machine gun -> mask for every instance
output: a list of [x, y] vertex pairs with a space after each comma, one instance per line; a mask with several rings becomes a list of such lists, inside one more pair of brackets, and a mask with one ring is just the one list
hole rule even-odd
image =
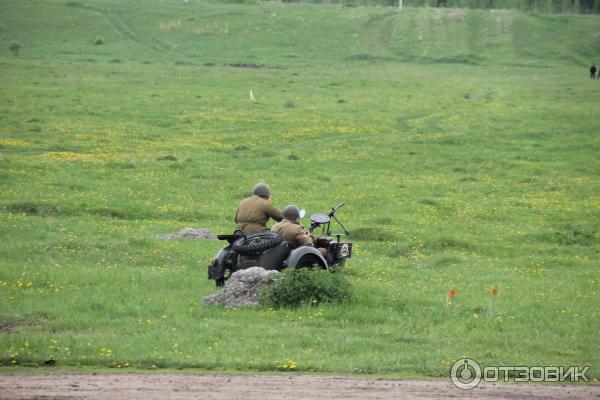
[[327, 236], [332, 236], [331, 229], [331, 219], [335, 220], [343, 230], [343, 233], [335, 233], [334, 235], [338, 237], [338, 242], [340, 236], [345, 236], [350, 234], [345, 227], [339, 220], [335, 215], [338, 209], [344, 206], [344, 201], [338, 205], [334, 207], [326, 213], [319, 213], [311, 215], [311, 224], [308, 230], [312, 233], [314, 229], [318, 228], [319, 226], [323, 226], [323, 230]]

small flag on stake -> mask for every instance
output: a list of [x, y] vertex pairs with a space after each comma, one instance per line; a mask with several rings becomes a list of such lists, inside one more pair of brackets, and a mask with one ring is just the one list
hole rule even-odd
[[495, 302], [497, 294], [497, 290], [496, 288], [492, 288], [494, 289], [490, 290], [490, 294], [492, 295], [492, 301], [490, 312], [493, 316], [495, 313]]
[[447, 293], [446, 301], [446, 305], [449, 306], [450, 304], [450, 298], [457, 294], [457, 290], [456, 289], [452, 289], [451, 291]]

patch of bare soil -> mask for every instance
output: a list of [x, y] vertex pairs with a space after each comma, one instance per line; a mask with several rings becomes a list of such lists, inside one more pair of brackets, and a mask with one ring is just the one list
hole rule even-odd
[[1, 373], [0, 378], [0, 399], [142, 399], [146, 400], [157, 399], [258, 399], [262, 400], [283, 399], [384, 399], [444, 399], [452, 398], [465, 399], [600, 399], [600, 386], [574, 385], [496, 384], [483, 384], [472, 390], [467, 391], [456, 388], [447, 380], [366, 379], [343, 377], [328, 377], [297, 375], [283, 376], [247, 376], [138, 373], [95, 374], [89, 373], [57, 374], [27, 374]]
[[16, 327], [16, 323], [10, 323], [0, 322], [0, 332], [7, 332], [11, 331]]
[[19, 327], [21, 325], [26, 325], [34, 323], [36, 321], [9, 321], [4, 317], [0, 315], [0, 333], [3, 332], [9, 332], [13, 331]]

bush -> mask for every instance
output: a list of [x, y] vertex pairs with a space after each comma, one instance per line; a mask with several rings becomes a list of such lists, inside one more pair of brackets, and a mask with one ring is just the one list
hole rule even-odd
[[101, 37], [97, 37], [95, 40], [94, 44], [96, 45], [100, 45], [104, 44], [104, 39]]
[[285, 270], [268, 286], [260, 293], [259, 301], [261, 306], [277, 308], [285, 307], [294, 308], [304, 304], [311, 305], [317, 305], [321, 303], [340, 303], [349, 302], [352, 298], [352, 293], [351, 286], [341, 274], [319, 269], [303, 269], [296, 270], [292, 269]]
[[19, 42], [12, 42], [9, 46], [9, 50], [16, 56], [18, 56], [22, 46]]

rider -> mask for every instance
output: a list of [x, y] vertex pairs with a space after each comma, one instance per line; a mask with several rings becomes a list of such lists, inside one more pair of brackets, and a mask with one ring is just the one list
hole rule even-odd
[[259, 183], [254, 187], [252, 196], [242, 200], [235, 216], [236, 228], [236, 233], [240, 232], [246, 235], [254, 234], [268, 229], [266, 224], [270, 217], [277, 221], [281, 221], [283, 217], [282, 213], [277, 209], [273, 207], [269, 201], [271, 192], [268, 186], [264, 183]]

